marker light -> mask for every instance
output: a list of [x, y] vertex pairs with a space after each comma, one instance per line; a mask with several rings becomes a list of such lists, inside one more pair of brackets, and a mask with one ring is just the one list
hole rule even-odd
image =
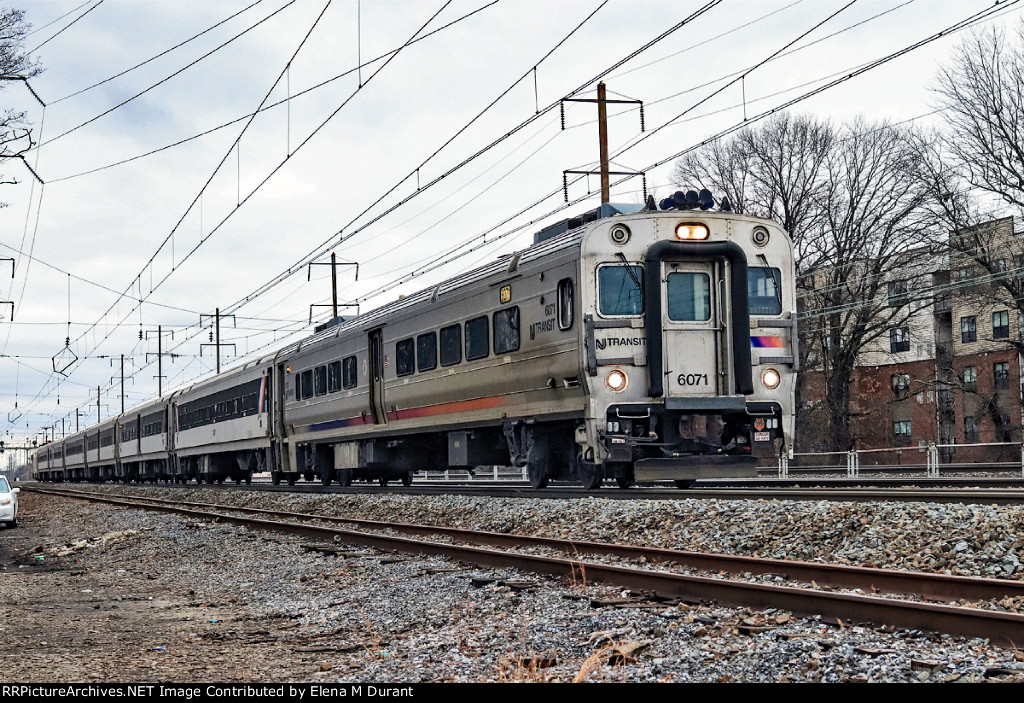
[[681, 240], [706, 240], [709, 236], [709, 230], [705, 225], [696, 223], [681, 223], [677, 225], [675, 232], [676, 237]]
[[621, 392], [628, 386], [628, 378], [624, 371], [614, 369], [607, 374], [605, 381], [608, 388], [614, 392]]
[[778, 371], [773, 368], [767, 368], [762, 374], [761, 380], [764, 387], [770, 390], [774, 390], [780, 385], [781, 377]]

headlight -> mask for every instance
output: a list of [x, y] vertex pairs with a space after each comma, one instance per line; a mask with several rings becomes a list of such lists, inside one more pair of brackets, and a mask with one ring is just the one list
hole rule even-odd
[[762, 374], [761, 380], [764, 387], [770, 390], [774, 390], [780, 385], [781, 377], [778, 371], [772, 368], [767, 368]]
[[625, 372], [617, 369], [614, 369], [607, 374], [605, 381], [608, 388], [614, 392], [621, 392], [628, 386], [628, 378]]
[[677, 239], [684, 240], [706, 240], [709, 236], [709, 231], [706, 225], [698, 223], [681, 223], [677, 225], [675, 232]]

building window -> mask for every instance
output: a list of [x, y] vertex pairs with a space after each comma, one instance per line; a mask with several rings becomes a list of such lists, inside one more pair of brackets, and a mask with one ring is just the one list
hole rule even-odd
[[897, 374], [891, 376], [891, 387], [894, 398], [901, 399], [907, 398], [909, 394], [910, 380], [910, 376], [907, 374]]
[[896, 446], [906, 446], [910, 444], [911, 438], [911, 421], [899, 421], [894, 423], [894, 438]]
[[1009, 362], [1000, 362], [993, 365], [995, 385], [996, 389], [1009, 389]]
[[1005, 279], [1006, 276], [1007, 264], [1005, 259], [1000, 259], [992, 262], [991, 288], [996, 288], [1000, 286], [1000, 282]]
[[908, 291], [907, 280], [888, 282], [888, 305], [891, 307], [899, 307], [907, 303], [908, 299], [907, 295]]
[[890, 329], [890, 349], [891, 353], [908, 352], [910, 349], [910, 336], [908, 327], [899, 327]]
[[1009, 338], [1009, 312], [1005, 310], [992, 313], [992, 326], [994, 339]]
[[977, 441], [978, 437], [977, 426], [975, 422], [975, 418], [972, 416], [965, 416], [964, 421], [964, 432], [965, 442], [972, 443]]
[[977, 367], [969, 366], [963, 368], [963, 387], [965, 391], [971, 391], [973, 392], [977, 390]]
[[1011, 418], [1009, 414], [1000, 414], [996, 419], [996, 431], [997, 441], [1004, 442], [1012, 441], [1012, 437]]
[[961, 334], [962, 342], [965, 343], [975, 342], [977, 339], [977, 331], [976, 316], [968, 316], [966, 317], [961, 317], [960, 323], [961, 325]]

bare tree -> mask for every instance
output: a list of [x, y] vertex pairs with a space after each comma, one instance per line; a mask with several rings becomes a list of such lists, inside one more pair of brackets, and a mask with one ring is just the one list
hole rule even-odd
[[[746, 129], [727, 143], [717, 143], [683, 158], [676, 166], [675, 175], [680, 185], [701, 186], [729, 194], [743, 213], [776, 219], [790, 231], [796, 245], [801, 303], [801, 362], [813, 361], [823, 374], [828, 423], [827, 440], [832, 450], [846, 450], [851, 446], [850, 413], [850, 384], [857, 356], [910, 319], [917, 281], [928, 274], [917, 265], [922, 228], [928, 225], [923, 209], [927, 194], [917, 177], [917, 153], [908, 130], [857, 120], [839, 129], [809, 117], [781, 115], [756, 128]], [[893, 306], [889, 286], [895, 279], [905, 283], [905, 292]], [[801, 380], [797, 400], [802, 404], [805, 382]], [[811, 436], [810, 428], [800, 427], [797, 436]]]
[[973, 34], [954, 51], [949, 65], [941, 70], [935, 92], [949, 131], [956, 139], [947, 139], [946, 146], [954, 168], [970, 185], [997, 196], [1014, 207], [1024, 207], [1024, 20], [1018, 27], [1015, 43], [1008, 41], [1003, 30], [998, 28]]
[[[24, 81], [40, 73], [42, 69], [38, 61], [29, 56], [24, 47], [24, 40], [31, 26], [24, 19], [24, 11], [17, 9], [0, 9], [0, 91], [15, 81]], [[25, 113], [4, 107], [0, 120], [0, 161], [15, 158], [22, 158], [24, 153], [34, 145], [31, 128], [27, 121]], [[18, 182], [14, 178], [6, 179], [0, 176], [0, 184], [10, 184]]]

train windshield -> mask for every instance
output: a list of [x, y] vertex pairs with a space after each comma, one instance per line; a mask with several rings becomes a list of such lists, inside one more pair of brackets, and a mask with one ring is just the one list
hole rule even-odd
[[600, 268], [598, 272], [599, 304], [599, 311], [602, 315], [611, 316], [639, 315], [643, 313], [643, 291], [642, 287], [643, 273], [643, 267], [638, 265], [607, 265]]
[[748, 286], [749, 312], [753, 315], [779, 315], [782, 311], [781, 296], [777, 287], [782, 281], [780, 268], [748, 267]]

